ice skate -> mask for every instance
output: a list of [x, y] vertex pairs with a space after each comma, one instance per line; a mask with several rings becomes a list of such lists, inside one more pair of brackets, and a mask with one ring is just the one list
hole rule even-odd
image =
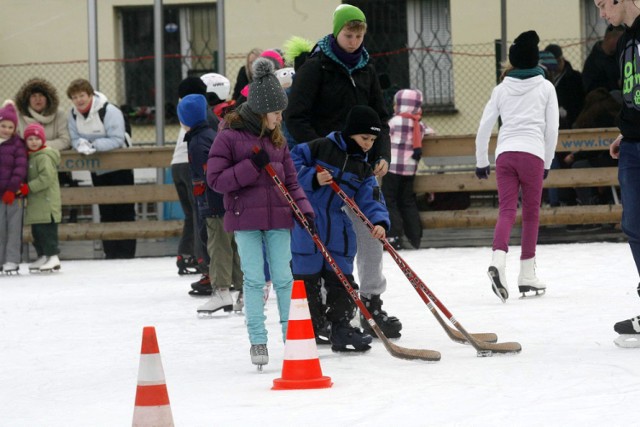
[[614, 340], [614, 342], [617, 346], [625, 348], [640, 348], [640, 316], [636, 316], [636, 317], [616, 323], [614, 329], [616, 333], [621, 335]]
[[520, 273], [518, 277], [518, 287], [521, 294], [521, 299], [524, 298], [536, 297], [544, 295], [546, 291], [546, 285], [538, 279], [535, 273], [535, 258], [520, 261]]
[[[372, 316], [379, 327], [387, 338], [397, 338], [401, 337], [400, 332], [402, 328], [402, 325], [398, 318], [394, 316], [389, 316], [381, 307], [383, 302], [380, 298], [380, 295], [371, 295], [370, 299], [361, 295], [361, 299], [365, 306]], [[373, 337], [377, 337], [377, 336], [365, 317], [360, 313], [360, 324], [364, 332], [371, 335]]]
[[201, 278], [197, 281], [191, 284], [192, 290], [188, 292], [190, 296], [208, 296], [212, 295], [213, 290], [211, 284], [209, 276], [204, 273]]
[[371, 348], [369, 344], [372, 342], [372, 337], [362, 331], [358, 328], [352, 326], [347, 319], [333, 324], [332, 325], [330, 341], [332, 345], [332, 351], [337, 352], [356, 352], [360, 353], [368, 351]]
[[44, 265], [47, 261], [47, 257], [43, 255], [43, 256], [40, 257], [35, 261], [28, 266], [30, 272], [33, 271], [38, 271], [42, 265]]
[[197, 308], [197, 313], [200, 315], [211, 315], [216, 312], [222, 309], [225, 312], [231, 312], [233, 308], [234, 303], [230, 292], [228, 288], [217, 288], [213, 293], [211, 299], [204, 304]]
[[233, 311], [237, 313], [242, 313], [244, 306], [243, 290], [241, 288], [237, 296], [236, 300], [233, 305]]
[[60, 265], [60, 261], [58, 256], [56, 255], [52, 255], [54, 256], [47, 257], [47, 259], [45, 263], [39, 268], [39, 272], [51, 272], [59, 270], [61, 266]]
[[2, 266], [2, 270], [5, 274], [9, 275], [18, 274], [19, 269], [19, 265], [16, 263], [11, 262], [7, 262]]
[[506, 279], [506, 274], [505, 270], [506, 264], [506, 252], [501, 250], [494, 250], [491, 263], [488, 269], [488, 275], [491, 281], [493, 291], [500, 299], [504, 304], [509, 296]]
[[250, 350], [251, 362], [257, 366], [258, 371], [262, 371], [264, 365], [268, 364], [269, 360], [268, 350], [266, 344], [252, 344]]
[[198, 262], [194, 256], [187, 255], [183, 256], [178, 254], [176, 264], [178, 268], [178, 275], [185, 275], [196, 274], [200, 273], [198, 266]]

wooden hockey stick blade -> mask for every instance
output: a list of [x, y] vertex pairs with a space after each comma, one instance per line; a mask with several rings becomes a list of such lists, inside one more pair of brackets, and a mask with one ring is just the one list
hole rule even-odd
[[391, 355], [397, 358], [408, 360], [420, 360], [433, 362], [441, 360], [441, 356], [440, 352], [434, 350], [420, 349], [412, 349], [399, 346], [391, 342], [384, 334], [380, 328], [372, 318], [369, 323], [372, 328], [387, 350]]
[[[451, 340], [463, 344], [469, 344], [469, 343], [462, 333], [446, 324], [446, 323], [432, 304], [428, 304], [430, 310], [438, 322], [442, 327]], [[478, 341], [489, 343], [496, 343], [498, 339], [497, 335], [494, 333], [470, 333], [471, 337]]]
[[516, 342], [493, 343], [485, 342], [480, 342], [473, 338], [457, 321], [453, 321], [454, 324], [471, 345], [476, 349], [478, 357], [486, 357], [491, 356], [494, 354], [514, 354], [519, 353], [522, 349], [521, 345]]

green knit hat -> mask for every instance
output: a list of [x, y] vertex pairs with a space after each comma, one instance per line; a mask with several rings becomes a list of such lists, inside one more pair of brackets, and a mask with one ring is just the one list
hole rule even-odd
[[347, 22], [354, 21], [360, 21], [366, 23], [366, 18], [363, 12], [359, 8], [352, 5], [346, 4], [340, 4], [335, 10], [333, 16], [333, 34], [336, 39], [339, 33]]

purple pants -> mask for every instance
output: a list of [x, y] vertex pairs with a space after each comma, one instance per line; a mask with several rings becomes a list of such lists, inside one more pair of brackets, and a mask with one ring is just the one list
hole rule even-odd
[[544, 164], [543, 160], [538, 157], [526, 152], [505, 152], [500, 154], [496, 162], [496, 175], [499, 203], [499, 214], [496, 226], [494, 231], [493, 250], [501, 250], [507, 252], [511, 231], [516, 219], [519, 189], [522, 193], [522, 206], [521, 261], [535, 257], [539, 226], [539, 212], [542, 195]]

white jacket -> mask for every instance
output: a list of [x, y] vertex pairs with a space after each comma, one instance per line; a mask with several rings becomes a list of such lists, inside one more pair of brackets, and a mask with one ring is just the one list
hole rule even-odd
[[77, 150], [80, 137], [89, 141], [97, 151], [108, 151], [126, 147], [125, 142], [125, 127], [123, 114], [117, 107], [112, 104], [107, 105], [104, 118], [104, 123], [99, 116], [99, 110], [108, 102], [105, 95], [96, 91], [94, 94], [91, 108], [86, 118], [73, 107], [68, 119], [68, 125], [72, 147]]
[[540, 75], [526, 79], [507, 77], [498, 85], [494, 88], [490, 99], [485, 107], [476, 136], [476, 167], [483, 168], [490, 164], [488, 157], [488, 144], [494, 126], [499, 116], [502, 121], [502, 125], [499, 130], [495, 155], [496, 159], [502, 152], [525, 152], [530, 153], [544, 160], [545, 169], [550, 169], [558, 138], [559, 116], [557, 96], [553, 84]]

